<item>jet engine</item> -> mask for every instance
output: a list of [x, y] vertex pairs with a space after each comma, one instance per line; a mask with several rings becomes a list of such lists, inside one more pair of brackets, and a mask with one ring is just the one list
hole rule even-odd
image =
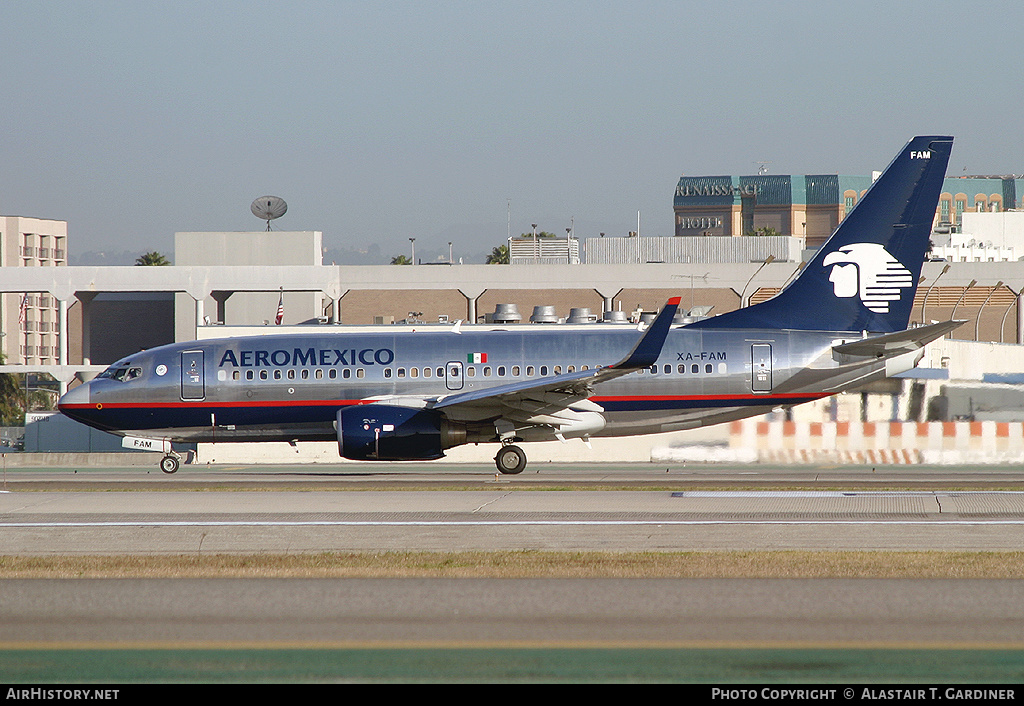
[[337, 412], [337, 433], [340, 456], [354, 460], [376, 460], [387, 461], [410, 460], [429, 460], [443, 457], [445, 449], [466, 443], [466, 429], [464, 425], [451, 422], [440, 412], [429, 410], [378, 404], [349, 406]]

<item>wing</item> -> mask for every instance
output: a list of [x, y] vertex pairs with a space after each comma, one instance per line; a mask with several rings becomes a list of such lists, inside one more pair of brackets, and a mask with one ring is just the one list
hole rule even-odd
[[[654, 365], [660, 354], [681, 298], [671, 298], [627, 356], [615, 363], [597, 368], [448, 395], [426, 403], [425, 407], [444, 411], [448, 418], [461, 421], [505, 420], [506, 431], [517, 424], [550, 426], [556, 429], [580, 423], [580, 413], [601, 413], [604, 409], [586, 399], [591, 396], [595, 385]], [[496, 427], [502, 434], [502, 423]]]

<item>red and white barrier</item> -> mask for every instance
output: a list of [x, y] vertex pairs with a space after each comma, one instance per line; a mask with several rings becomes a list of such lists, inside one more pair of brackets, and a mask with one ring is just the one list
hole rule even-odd
[[729, 449], [755, 453], [760, 463], [820, 463], [825, 462], [871, 464], [969, 463], [986, 464], [1024, 462], [1024, 423], [984, 421], [980, 422], [772, 422], [757, 420], [744, 420], [731, 423]]

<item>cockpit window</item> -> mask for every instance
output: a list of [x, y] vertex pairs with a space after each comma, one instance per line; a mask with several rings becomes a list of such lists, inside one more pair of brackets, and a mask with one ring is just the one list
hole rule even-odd
[[142, 367], [130, 367], [116, 364], [96, 376], [100, 378], [112, 379], [118, 381], [129, 381], [142, 376]]

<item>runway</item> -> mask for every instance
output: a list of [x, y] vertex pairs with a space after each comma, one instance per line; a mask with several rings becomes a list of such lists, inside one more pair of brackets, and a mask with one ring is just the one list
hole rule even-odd
[[490, 466], [430, 464], [356, 464], [289, 466], [185, 466], [174, 476], [153, 469], [61, 468], [5, 470], [0, 499], [0, 554], [141, 554], [195, 552], [255, 553], [259, 552], [535, 550], [572, 551], [831, 550], [932, 550], [999, 551], [1024, 549], [1024, 473], [1017, 467], [967, 468], [909, 466], [863, 467], [657, 466], [653, 464], [544, 464], [516, 476], [497, 476]]
[[[364, 466], [187, 468], [172, 477], [139, 469], [8, 469], [0, 495], [0, 556], [212, 556], [423, 551], [441, 553], [533, 550], [592, 553], [905, 551], [1019, 552], [1024, 549], [1024, 491], [1018, 469], [788, 469], [773, 476], [764, 469], [552, 465], [532, 474], [500, 479], [484, 466], [439, 468], [435, 464], [368, 470]], [[68, 654], [69, 646], [91, 649], [329, 650], [336, 659], [352, 650], [383, 650], [371, 663], [390, 663], [396, 650], [560, 650], [598, 660], [599, 650], [627, 649], [604, 666], [634, 664], [641, 681], [654, 650], [672, 650], [676, 675], [698, 664], [708, 680], [722, 674], [710, 664], [725, 664], [744, 651], [804, 650], [793, 661], [846, 666], [882, 649], [879, 661], [901, 678], [913, 673], [925, 649], [941, 680], [944, 650], [973, 665], [979, 656], [998, 652], [1003, 666], [983, 668], [1010, 681], [1024, 674], [1024, 584], [1019, 580], [926, 579], [551, 578], [484, 579], [6, 579], [0, 593], [0, 649], [8, 678], [17, 665]], [[754, 672], [756, 681], [776, 672]]]
[[1024, 549], [1024, 491], [786, 491], [534, 490], [500, 486], [485, 490], [280, 490], [137, 491], [125, 492], [9, 492], [0, 495], [0, 555], [228, 553], [382, 551], [483, 551], [506, 550], [590, 551], [823, 550], [888, 550], [1003, 551]]

